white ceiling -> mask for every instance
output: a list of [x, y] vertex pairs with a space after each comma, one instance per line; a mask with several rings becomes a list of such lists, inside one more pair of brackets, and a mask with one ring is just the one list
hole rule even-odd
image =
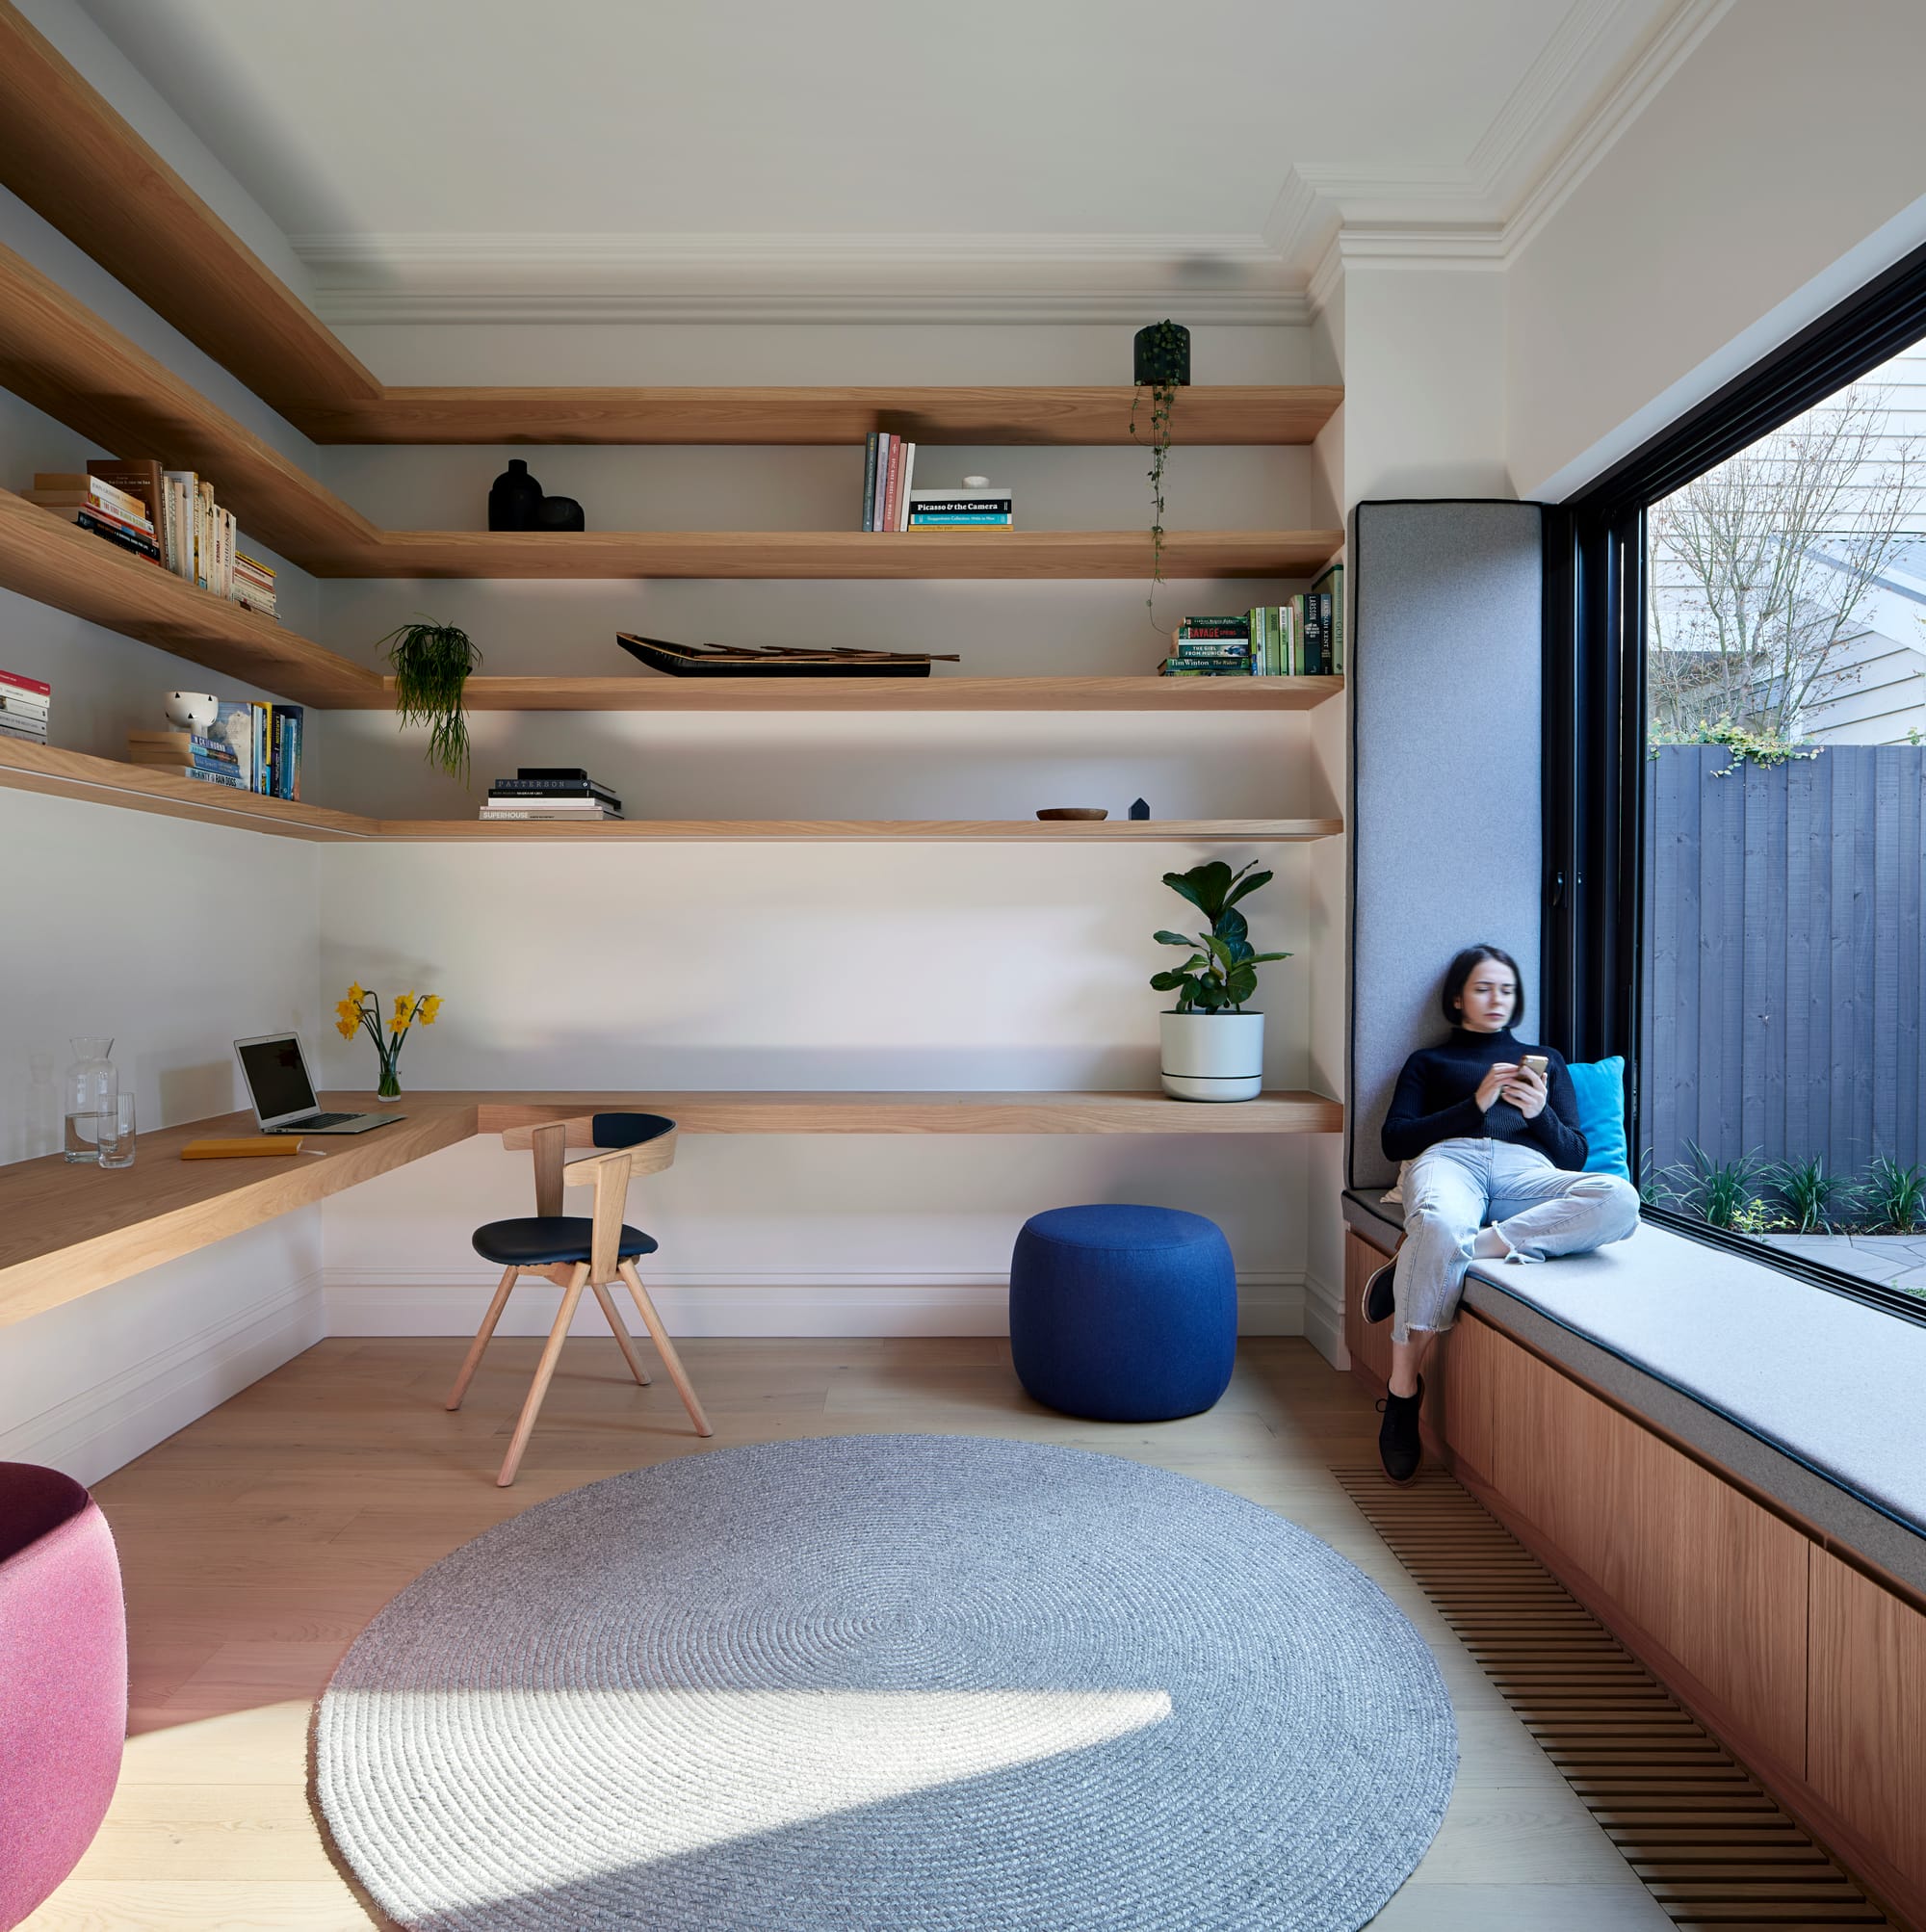
[[1177, 7], [1138, 0], [717, 0], [673, 7], [624, 0], [82, 0], [86, 11], [280, 225], [325, 284], [501, 286], [533, 268], [611, 276], [697, 260], [765, 274], [781, 262], [839, 263], [886, 281], [894, 264], [941, 260], [958, 274], [1119, 275], [1158, 261], [1228, 281], [1300, 288], [1339, 220], [1500, 222], [1564, 149], [1590, 108], [1693, 0], [1209, 0]]

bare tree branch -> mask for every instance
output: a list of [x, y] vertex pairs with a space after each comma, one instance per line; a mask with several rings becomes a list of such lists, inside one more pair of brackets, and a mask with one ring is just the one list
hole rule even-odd
[[1862, 384], [1848, 389], [1699, 477], [1650, 509], [1648, 680], [1652, 726], [1664, 735], [1681, 737], [1724, 719], [1770, 739], [1796, 740], [1807, 713], [1858, 678], [1849, 648], [1871, 630], [1865, 616], [1876, 582], [1890, 564], [1918, 519], [1923, 458], [1913, 440], [1887, 438], [1887, 394]]

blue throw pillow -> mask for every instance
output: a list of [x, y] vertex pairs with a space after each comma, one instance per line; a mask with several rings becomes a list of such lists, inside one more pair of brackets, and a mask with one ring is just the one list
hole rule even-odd
[[1596, 1062], [1568, 1064], [1576, 1096], [1579, 1128], [1586, 1137], [1589, 1151], [1584, 1171], [1610, 1173], [1629, 1181], [1624, 1089], [1625, 1059], [1616, 1056]]

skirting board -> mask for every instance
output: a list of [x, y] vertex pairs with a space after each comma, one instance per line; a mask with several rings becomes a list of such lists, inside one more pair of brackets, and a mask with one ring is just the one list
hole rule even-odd
[[[869, 1281], [806, 1277], [714, 1280], [644, 1273], [643, 1279], [671, 1334], [680, 1337], [799, 1337], [978, 1336], [1007, 1334], [1007, 1281], [997, 1277], [940, 1276]], [[497, 1279], [371, 1277], [361, 1270], [325, 1271], [326, 1333], [331, 1336], [470, 1336], [480, 1324]], [[1299, 1272], [1239, 1277], [1240, 1333], [1296, 1336], [1305, 1332], [1304, 1278]], [[531, 1277], [512, 1295], [497, 1333], [531, 1337], [548, 1332], [560, 1291]], [[594, 1298], [586, 1296], [569, 1332], [591, 1336], [608, 1333]]]
[[139, 1456], [324, 1339], [325, 1332], [323, 1280], [318, 1271], [221, 1322], [181, 1337], [172, 1346], [0, 1432], [0, 1460], [32, 1462], [53, 1467], [89, 1485]]
[[1302, 1288], [1302, 1325], [1300, 1331], [1335, 1369], [1342, 1371], [1350, 1368], [1350, 1356], [1344, 1337], [1344, 1318], [1342, 1291], [1307, 1272]]

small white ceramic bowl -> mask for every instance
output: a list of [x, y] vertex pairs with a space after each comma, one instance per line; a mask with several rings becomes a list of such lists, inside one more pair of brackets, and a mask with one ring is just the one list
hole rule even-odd
[[169, 722], [179, 727], [204, 731], [215, 723], [219, 715], [219, 701], [215, 694], [186, 692], [171, 692], [164, 695], [166, 715]]

